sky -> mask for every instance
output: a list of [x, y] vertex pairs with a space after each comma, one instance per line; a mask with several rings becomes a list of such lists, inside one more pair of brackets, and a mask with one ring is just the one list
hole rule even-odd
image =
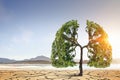
[[[78, 42], [82, 45], [84, 45], [88, 43], [88, 36], [86, 32], [85, 31], [86, 24], [86, 20], [90, 20], [95, 22], [101, 25], [108, 34], [110, 43], [111, 43], [113, 50], [113, 58], [120, 58], [120, 31], [120, 8], [120, 0], [0, 0], [0, 57], [5, 58], [15, 59], [18, 60], [27, 59], [42, 55], [49, 57], [50, 57], [51, 53], [51, 49], [52, 43], [55, 37], [56, 31], [66, 22], [72, 20], [78, 20], [78, 22], [80, 26], [78, 33], [79, 37]], [[84, 57], [86, 60], [87, 55], [86, 50], [84, 52]], [[78, 48], [77, 50], [77, 56], [79, 53]], [[75, 57], [79, 59], [79, 56]]]

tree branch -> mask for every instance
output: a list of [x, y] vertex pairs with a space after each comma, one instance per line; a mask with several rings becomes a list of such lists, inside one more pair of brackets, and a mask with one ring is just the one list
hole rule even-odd
[[78, 41], [72, 38], [68, 38], [66, 35], [62, 34], [62, 35], [64, 38], [77, 46], [80, 46], [78, 47], [82, 48], [88, 47], [88, 45], [83, 46], [83, 47], [78, 43]]
[[63, 37], [67, 40], [76, 45], [77, 43], [77, 41], [76, 40], [72, 38], [68, 38], [66, 35], [62, 34]]
[[89, 46], [87, 45], [86, 45], [81, 48], [87, 48]]

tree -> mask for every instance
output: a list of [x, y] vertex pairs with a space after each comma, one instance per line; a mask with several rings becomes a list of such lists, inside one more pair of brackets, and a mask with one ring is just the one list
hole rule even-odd
[[52, 44], [52, 48], [51, 61], [53, 66], [58, 67], [62, 67], [75, 66], [76, 64], [73, 59], [76, 55], [76, 47], [79, 47], [80, 49], [80, 54], [79, 69], [80, 71], [79, 76], [82, 76], [83, 74], [82, 61], [83, 63], [83, 49], [86, 48], [88, 49], [88, 53], [87, 53], [89, 60], [88, 64], [89, 66], [93, 66], [98, 68], [101, 67], [99, 68], [108, 67], [110, 65], [112, 58], [112, 48], [108, 40], [108, 36], [106, 32], [105, 32], [101, 26], [96, 23], [87, 20], [87, 24], [86, 31], [88, 34], [89, 41], [87, 45], [83, 46], [80, 45], [78, 41], [78, 35], [77, 30], [78, 32], [79, 24], [78, 25], [77, 20], [72, 20], [67, 22], [57, 31], [55, 39]]

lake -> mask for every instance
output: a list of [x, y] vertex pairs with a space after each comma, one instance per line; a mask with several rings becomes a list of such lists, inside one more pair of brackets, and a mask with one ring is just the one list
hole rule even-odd
[[[62, 70], [79, 70], [79, 66], [77, 63], [77, 65], [73, 67], [61, 68], [56, 68], [54, 67], [50, 64], [0, 64], [0, 69], [3, 70], [9, 70], [13, 69], [11, 70], [16, 69], [33, 69], [37, 70], [42, 69], [49, 69]], [[111, 66], [106, 68], [96, 68], [87, 66], [87, 64], [83, 64], [83, 68], [84, 70], [87, 69], [120, 69], [120, 64], [111, 64]]]

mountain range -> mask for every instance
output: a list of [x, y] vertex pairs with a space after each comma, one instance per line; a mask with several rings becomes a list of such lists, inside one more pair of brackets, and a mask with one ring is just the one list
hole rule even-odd
[[[18, 61], [20, 60], [16, 60], [5, 58], [0, 58], [0, 64], [50, 64], [51, 63], [50, 58], [49, 58], [45, 56], [36, 56], [38, 57], [27, 59], [22, 60]], [[112, 62], [112, 64], [120, 64], [120, 59], [113, 59]], [[83, 62], [85, 65], [88, 61], [89, 60], [84, 60]], [[79, 61], [79, 60], [75, 60], [75, 61], [78, 65]]]
[[11, 63], [17, 61], [15, 60], [14, 60], [6, 58], [0, 58], [0, 63]]
[[18, 64], [25, 63], [23, 64], [27, 63], [31, 64], [35, 64], [39, 63], [37, 64], [42, 63], [46, 64], [50, 63], [50, 59], [48, 57], [44, 56], [36, 56], [38, 57], [28, 59], [20, 60], [21, 61], [15, 60], [14, 60], [6, 58], [0, 58], [0, 64], [9, 64], [7, 63], [12, 64], [10, 63], [14, 64]]

